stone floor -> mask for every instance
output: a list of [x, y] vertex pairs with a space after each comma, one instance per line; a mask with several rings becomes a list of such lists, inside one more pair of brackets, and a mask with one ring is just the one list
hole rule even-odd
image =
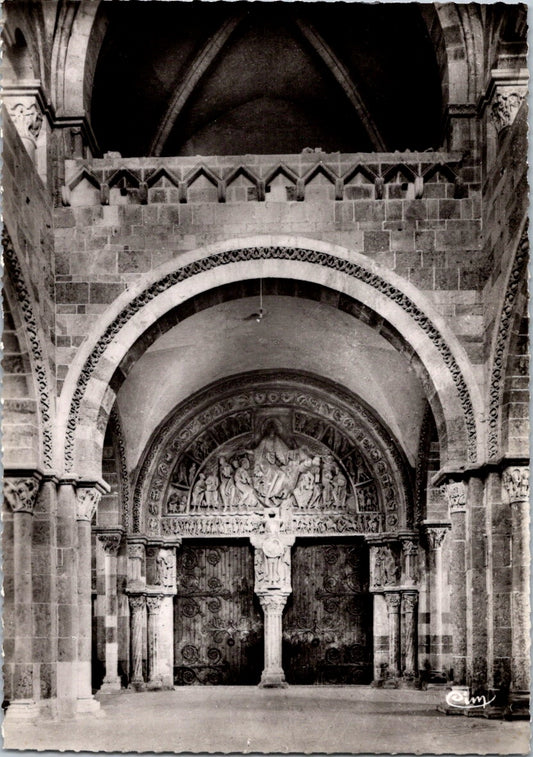
[[435, 709], [444, 694], [439, 690], [419, 691], [381, 690], [364, 687], [293, 687], [283, 690], [261, 690], [254, 687], [185, 687], [165, 692], [134, 693], [125, 691], [102, 697], [101, 714], [66, 723], [49, 722], [6, 728], [4, 750], [31, 750], [123, 752], [216, 752], [332, 753], [497, 754], [529, 754], [529, 723], [446, 716]]

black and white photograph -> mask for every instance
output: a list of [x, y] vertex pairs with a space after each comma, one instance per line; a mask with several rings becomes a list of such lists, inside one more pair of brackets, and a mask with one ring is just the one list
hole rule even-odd
[[530, 553], [528, 294], [528, 5], [520, 3], [302, 2], [175, 0], [4, 0], [1, 11], [3, 324], [2, 397], [3, 744], [5, 753], [127, 753], [508, 755], [530, 753]]

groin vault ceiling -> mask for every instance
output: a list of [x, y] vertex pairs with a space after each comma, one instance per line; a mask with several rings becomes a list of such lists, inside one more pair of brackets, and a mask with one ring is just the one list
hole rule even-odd
[[107, 28], [96, 67], [92, 105], [92, 124], [102, 151], [119, 151], [123, 156], [297, 153], [306, 148], [347, 152], [436, 148], [440, 143], [441, 90], [435, 52], [417, 4], [310, 3], [226, 3], [101, 3], [102, 25]]

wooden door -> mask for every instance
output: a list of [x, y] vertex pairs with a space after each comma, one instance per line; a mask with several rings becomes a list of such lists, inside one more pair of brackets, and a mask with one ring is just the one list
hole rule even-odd
[[185, 542], [178, 552], [177, 569], [178, 589], [175, 604], [175, 656], [174, 677], [176, 685], [205, 684], [243, 685], [259, 683], [263, 665], [263, 627], [262, 612], [253, 592], [253, 556], [251, 544], [243, 542], [222, 543], [218, 540]]
[[342, 542], [298, 540], [292, 550], [292, 594], [288, 601], [283, 620], [283, 665], [288, 683], [297, 684], [366, 684], [372, 681], [372, 600], [368, 591], [369, 575], [368, 549], [363, 539], [353, 539]]

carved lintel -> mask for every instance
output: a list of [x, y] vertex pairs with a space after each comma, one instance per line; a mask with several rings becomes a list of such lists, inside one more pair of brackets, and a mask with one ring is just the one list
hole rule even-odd
[[40, 133], [43, 121], [43, 115], [37, 103], [24, 98], [24, 100], [18, 100], [13, 104], [8, 106], [8, 112], [19, 133], [21, 138], [30, 140], [35, 143]]
[[101, 497], [101, 492], [95, 487], [88, 487], [86, 488], [78, 488], [76, 491], [76, 519], [80, 521], [86, 521], [91, 522], [95, 513]]
[[26, 476], [28, 477], [4, 478], [4, 497], [7, 503], [13, 512], [20, 512], [33, 513], [40, 485], [40, 479], [34, 476]]
[[443, 485], [443, 492], [447, 501], [450, 515], [466, 511], [467, 501], [467, 484], [463, 481], [453, 481]]
[[427, 525], [425, 528], [426, 537], [428, 545], [431, 550], [436, 550], [442, 546], [445, 537], [449, 527], [445, 525], [433, 526]]
[[97, 533], [98, 538], [107, 554], [112, 556], [116, 556], [121, 543], [122, 537], [121, 533], [111, 532]]
[[510, 503], [519, 502], [527, 502], [529, 499], [529, 467], [525, 466], [514, 466], [504, 469], [502, 476], [502, 481], [508, 495]]
[[401, 603], [401, 594], [398, 592], [388, 592], [384, 594], [386, 602], [388, 613], [390, 614], [394, 614], [399, 612]]
[[254, 591], [258, 594], [271, 591], [288, 593], [292, 592], [291, 581], [291, 560], [290, 549], [295, 540], [294, 536], [273, 533], [263, 536], [251, 536], [251, 543], [255, 547], [254, 562], [255, 578]]

